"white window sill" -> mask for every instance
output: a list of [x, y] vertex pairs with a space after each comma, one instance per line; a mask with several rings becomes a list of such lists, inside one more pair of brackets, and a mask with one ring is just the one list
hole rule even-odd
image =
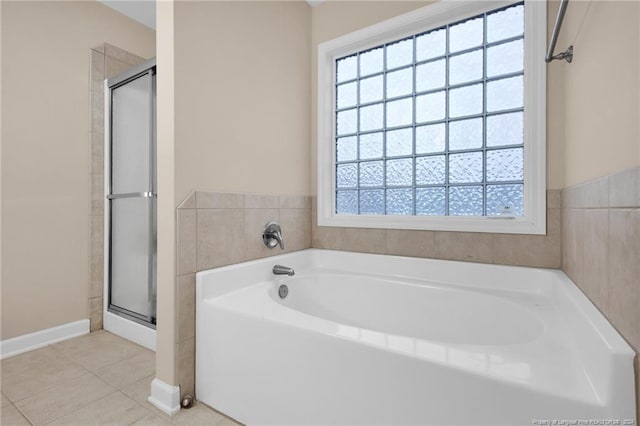
[[318, 226], [339, 227], [394, 229], [444, 231], [495, 233], [522, 234], [533, 234], [542, 235], [546, 234], [546, 214], [537, 220], [525, 217], [486, 217], [420, 216], [348, 215], [323, 215], [318, 211]]

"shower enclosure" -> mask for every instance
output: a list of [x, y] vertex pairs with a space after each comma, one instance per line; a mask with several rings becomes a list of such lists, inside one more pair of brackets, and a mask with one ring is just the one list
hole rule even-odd
[[155, 348], [156, 299], [156, 237], [155, 102], [156, 63], [154, 58], [105, 82], [105, 293], [104, 328], [148, 347]]

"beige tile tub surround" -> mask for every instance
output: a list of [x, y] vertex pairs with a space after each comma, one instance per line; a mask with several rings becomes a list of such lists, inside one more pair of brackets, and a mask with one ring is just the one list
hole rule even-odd
[[89, 307], [90, 329], [94, 331], [102, 328], [104, 253], [104, 115], [104, 80], [119, 74], [144, 61], [145, 59], [112, 45], [108, 43], [104, 43], [90, 50], [90, 132], [89, 136], [90, 150], [89, 188], [90, 194], [89, 199], [90, 233], [89, 272]]
[[312, 247], [318, 248], [417, 257], [466, 261], [549, 268], [559, 268], [561, 264], [561, 227], [560, 190], [547, 190], [547, 235], [500, 234], [455, 232], [352, 228], [326, 227], [318, 227], [315, 206], [315, 197], [312, 218]]
[[[640, 174], [640, 167], [635, 167], [612, 175], [596, 179], [564, 189], [562, 194], [563, 248], [563, 270], [593, 302], [636, 351], [640, 353]], [[640, 383], [640, 374], [636, 365], [636, 384]]]
[[636, 350], [640, 351], [640, 271], [640, 194], [639, 184], [640, 179], [640, 166], [613, 175], [600, 178], [578, 185], [567, 188], [562, 191], [563, 241], [563, 263], [562, 268], [614, 325]]
[[[406, 256], [423, 257], [555, 268], [561, 266], [561, 232], [560, 191], [548, 191], [548, 234], [543, 236], [509, 235], [470, 233], [317, 227], [311, 197], [209, 192], [193, 192], [178, 206], [176, 214], [177, 244], [176, 259], [178, 275], [176, 279], [177, 299], [176, 375], [182, 396], [195, 393], [195, 273], [203, 270], [312, 247]], [[265, 224], [272, 220], [280, 223], [283, 231], [285, 250], [264, 248], [261, 235]]]
[[[177, 307], [176, 370], [177, 382], [180, 386], [182, 396], [195, 393], [195, 273], [212, 268], [304, 249], [311, 247], [311, 198], [306, 196], [228, 193], [196, 191], [189, 194], [178, 207], [176, 212], [177, 246], [176, 254], [177, 276]], [[270, 221], [277, 221], [282, 227], [285, 249], [267, 249], [263, 244], [261, 235], [265, 225]]]

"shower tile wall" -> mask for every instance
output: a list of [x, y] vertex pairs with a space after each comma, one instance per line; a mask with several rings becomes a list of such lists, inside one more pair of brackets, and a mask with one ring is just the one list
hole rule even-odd
[[[195, 393], [195, 273], [203, 270], [260, 258], [311, 248], [311, 198], [304, 196], [286, 196], [232, 193], [198, 192], [190, 194], [177, 209], [177, 248], [176, 253], [177, 317], [176, 362], [177, 382], [180, 386], [182, 396]], [[261, 236], [265, 223], [275, 221], [281, 225], [285, 244], [285, 250], [265, 248]]]
[[[640, 166], [625, 171], [567, 188], [562, 191], [563, 259], [562, 269], [581, 289], [610, 321], [639, 355], [640, 351]], [[636, 363], [636, 380], [638, 403], [640, 407], [640, 376]]]
[[316, 198], [313, 199], [312, 228], [312, 247], [318, 248], [406, 256], [525, 266], [551, 268], [561, 268], [561, 215], [560, 190], [547, 190], [547, 235], [497, 234], [460, 232], [427, 231], [324, 227], [317, 227]]
[[89, 137], [90, 151], [90, 204], [89, 208], [90, 220], [89, 285], [88, 307], [91, 332], [102, 328], [103, 291], [104, 239], [104, 211], [103, 207], [104, 199], [104, 79], [113, 77], [146, 60], [107, 43], [105, 43], [90, 50], [90, 132]]

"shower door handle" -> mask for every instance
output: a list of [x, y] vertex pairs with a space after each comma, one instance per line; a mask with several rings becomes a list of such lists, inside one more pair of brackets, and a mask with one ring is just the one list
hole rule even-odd
[[114, 194], [110, 194], [106, 195], [106, 198], [110, 200], [114, 199], [127, 198], [157, 198], [157, 194], [152, 192], [141, 192], [137, 193], [132, 193]]

